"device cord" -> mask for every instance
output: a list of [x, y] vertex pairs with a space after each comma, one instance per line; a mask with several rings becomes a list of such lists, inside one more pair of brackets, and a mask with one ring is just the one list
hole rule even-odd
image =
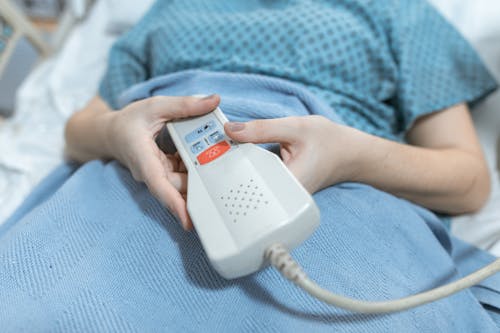
[[275, 244], [268, 248], [265, 253], [266, 257], [270, 262], [281, 274], [314, 297], [329, 304], [355, 312], [371, 314], [375, 314], [395, 312], [401, 311], [429, 303], [448, 296], [470, 287], [500, 271], [500, 259], [495, 260], [494, 262], [480, 269], [473, 273], [451, 283], [414, 295], [394, 300], [384, 301], [366, 301], [353, 299], [340, 295], [335, 294], [321, 287], [309, 278], [304, 272], [301, 267], [291, 256], [286, 248], [280, 244]]

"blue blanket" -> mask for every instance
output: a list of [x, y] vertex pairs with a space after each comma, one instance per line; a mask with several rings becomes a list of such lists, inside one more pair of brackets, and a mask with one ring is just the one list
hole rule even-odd
[[[500, 307], [500, 278], [492, 277], [479, 286], [443, 300], [408, 311], [386, 315], [361, 315], [328, 306], [312, 298], [286, 281], [274, 270], [269, 268], [251, 276], [229, 281], [219, 277], [209, 265], [195, 232], [185, 233], [171, 214], [150, 195], [144, 185], [134, 181], [129, 172], [115, 162], [92, 161], [79, 167], [68, 164], [62, 166], [44, 181], [0, 230], [0, 320], [2, 331], [120, 332], [193, 331], [274, 331], [411, 332], [498, 332], [496, 309]], [[292, 253], [311, 276], [329, 290], [359, 298], [373, 300], [400, 297], [448, 282], [492, 260], [491, 256], [451, 237], [439, 219], [430, 211], [366, 185], [351, 183], [343, 183], [318, 192], [314, 197], [321, 210], [321, 225], [311, 238]], [[185, 72], [155, 79], [135, 87], [124, 95], [122, 103], [158, 94], [179, 95], [219, 92], [223, 98], [221, 107], [232, 120], [310, 114], [321, 114], [337, 121], [335, 113], [299, 85], [263, 76], [197, 72]]]

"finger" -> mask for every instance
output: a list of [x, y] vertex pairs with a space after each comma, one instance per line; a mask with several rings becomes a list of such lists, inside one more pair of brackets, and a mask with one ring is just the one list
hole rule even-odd
[[162, 205], [169, 209], [180, 221], [184, 229], [188, 228], [187, 227], [187, 219], [184, 212], [186, 204], [186, 202], [180, 193], [174, 187], [165, 177], [154, 177], [154, 179], [150, 179], [153, 177], [149, 177], [144, 180], [147, 186], [152, 195], [158, 199]]
[[146, 105], [147, 110], [149, 110], [153, 120], [161, 119], [165, 121], [179, 118], [183, 118], [202, 115], [214, 110], [220, 102], [220, 97], [215, 94], [205, 97], [181, 96], [157, 96], [140, 101]]
[[164, 155], [165, 157], [166, 162], [166, 166], [169, 170], [173, 170], [177, 171], [179, 168], [179, 163], [177, 158], [173, 155]]
[[175, 172], [167, 172], [167, 178], [169, 182], [173, 185], [176, 190], [182, 194], [187, 192], [187, 173]]
[[282, 161], [287, 165], [289, 164], [292, 158], [292, 155], [290, 151], [286, 149], [282, 146], [280, 150], [280, 153]]
[[[179, 218], [181, 221], [183, 228], [185, 231], [189, 231], [193, 229], [193, 226], [192, 221], [187, 210], [187, 205], [185, 204], [179, 209]], [[184, 200], [184, 204], [186, 201], [184, 198]]]
[[[167, 179], [179, 192], [184, 193], [187, 191], [187, 173], [178, 171], [179, 169], [179, 160], [175, 156], [171, 155], [164, 155], [163, 153], [158, 151], [157, 154], [159, 154], [160, 160], [163, 166], [163, 169], [166, 175]], [[144, 159], [148, 159], [147, 155]], [[155, 163], [152, 161], [148, 163]]]
[[179, 167], [178, 171], [180, 172], [187, 173], [187, 169], [183, 161], [181, 159], [179, 162]]
[[179, 191], [187, 187], [187, 175], [183, 176], [166, 169], [158, 157], [158, 153], [164, 156], [161, 152], [150, 151], [146, 146], [140, 158], [141, 164], [141, 173], [145, 183], [150, 191], [159, 201], [179, 218], [184, 229], [188, 230], [191, 224], [186, 206], [186, 202]]
[[176, 152], [174, 156], [178, 159], [178, 171], [181, 172], [187, 173], [187, 169], [185, 165], [178, 152]]
[[225, 132], [234, 140], [242, 142], [265, 143], [292, 143], [298, 140], [298, 138], [304, 133], [300, 133], [300, 119], [297, 117], [287, 117], [283, 118], [261, 120], [257, 120], [244, 123], [233, 123], [229, 122], [224, 125]]

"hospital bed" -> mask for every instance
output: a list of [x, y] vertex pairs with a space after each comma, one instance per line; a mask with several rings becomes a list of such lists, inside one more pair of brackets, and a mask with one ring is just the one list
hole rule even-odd
[[42, 58], [46, 57], [54, 51], [59, 49], [69, 31], [79, 19], [83, 18], [86, 10], [91, 4], [92, 0], [67, 0], [65, 10], [61, 13], [57, 29], [50, 40], [44, 37], [16, 5], [7, 0], [0, 0], [0, 76], [7, 64], [10, 57], [13, 56], [13, 52], [18, 40], [25, 36], [37, 50]]
[[[116, 38], [139, 19], [153, 1], [138, 1], [98, 0], [92, 7], [86, 19], [74, 28], [60, 51], [40, 64], [29, 76], [18, 91], [16, 110], [12, 118], [0, 123], [0, 223], [6, 219], [38, 182], [63, 160], [64, 141], [63, 137], [64, 123], [71, 113], [80, 108], [96, 93], [100, 78], [105, 70], [108, 50]], [[500, 92], [476, 107], [473, 116], [485, 152], [492, 177], [492, 195], [487, 205], [478, 213], [453, 219], [452, 232], [464, 239], [490, 251], [496, 255], [500, 255], [500, 191], [498, 167], [498, 140], [500, 132]], [[500, 3], [488, 0], [432, 0], [436, 6], [475, 46], [492, 72], [500, 79], [500, 20]]]
[[0, 41], [2, 44], [0, 48], [0, 75], [1, 75], [9, 57], [11, 56], [14, 46], [24, 34], [43, 56], [50, 54], [50, 47], [44, 40], [40, 34], [31, 24], [28, 19], [7, 0], [0, 0], [0, 18], [2, 25], [0, 28], [2, 30], [0, 36], [3, 37]]

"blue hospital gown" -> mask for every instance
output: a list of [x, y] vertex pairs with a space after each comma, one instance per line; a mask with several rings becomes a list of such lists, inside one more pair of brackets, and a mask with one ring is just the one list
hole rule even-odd
[[110, 54], [108, 68], [100, 87], [100, 94], [113, 108], [117, 108], [117, 97], [126, 89], [135, 84], [157, 76], [190, 69], [261, 74], [285, 79], [301, 84], [328, 103], [347, 124], [369, 133], [400, 141], [417, 117], [466, 101], [474, 103], [493, 90], [496, 84], [468, 43], [427, 2], [420, 0], [341, 0], [337, 1], [285, 0], [266, 1], [248, 0], [217, 1], [201, 0], [179, 1], [163, 0], [157, 2], [144, 18], [115, 44]]

